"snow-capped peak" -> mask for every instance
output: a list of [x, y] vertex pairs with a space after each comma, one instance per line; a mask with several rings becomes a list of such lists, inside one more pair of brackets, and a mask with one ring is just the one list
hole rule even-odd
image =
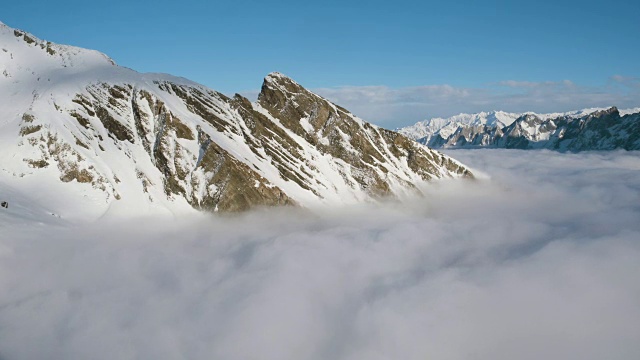
[[[567, 112], [540, 114], [529, 112], [519, 114], [497, 113], [462, 114], [446, 119], [431, 119], [400, 130], [401, 133], [433, 148], [450, 147], [499, 147], [528, 149], [533, 148], [543, 148], [574, 151], [589, 150], [605, 150], [619, 148], [630, 150], [640, 149], [640, 124], [638, 120], [640, 113], [638, 108], [619, 111], [615, 106], [607, 108], [591, 108]], [[508, 121], [498, 120], [496, 114], [505, 119], [505, 114]]]
[[[437, 117], [418, 122], [416, 124], [397, 129], [397, 131], [411, 138], [419, 140], [428, 144], [431, 137], [438, 134], [443, 138], [449, 137], [460, 127], [465, 127], [486, 126], [500, 128], [511, 125], [516, 120], [526, 115], [535, 117], [542, 120], [547, 120], [562, 117], [573, 118], [577, 118], [601, 111], [606, 111], [609, 107], [603, 108], [588, 108], [564, 112], [548, 113], [538, 113], [530, 111], [521, 113], [513, 113], [502, 111], [496, 111], [473, 113], [474, 114], [462, 113], [446, 118]], [[620, 110], [620, 114], [623, 115], [640, 112], [640, 108]]]
[[288, 80], [293, 81], [290, 77], [287, 76], [282, 73], [275, 71], [274, 72], [270, 72], [265, 78], [266, 79], [284, 79]]
[[237, 211], [259, 206], [290, 204], [312, 207], [376, 200], [379, 196], [400, 196], [414, 194], [420, 183], [432, 179], [468, 177], [474, 176], [462, 164], [396, 133], [371, 125], [355, 117], [346, 110], [309, 91], [281, 73], [271, 73], [265, 77], [258, 103], [252, 103], [241, 96], [229, 97], [185, 79], [162, 74], [144, 74], [116, 65], [100, 52], [50, 43], [25, 32], [4, 26], [0, 30], [0, 160], [0, 185], [30, 192], [37, 186], [36, 196], [65, 215], [75, 211], [65, 207], [69, 202], [88, 203], [95, 214], [112, 209], [132, 215], [149, 211], [171, 211], [196, 208], [217, 211]]

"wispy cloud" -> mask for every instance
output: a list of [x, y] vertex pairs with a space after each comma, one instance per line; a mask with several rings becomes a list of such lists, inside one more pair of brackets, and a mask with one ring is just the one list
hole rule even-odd
[[563, 80], [558, 82], [554, 81], [535, 82], [523, 81], [508, 80], [504, 81], [501, 81], [496, 84], [503, 86], [515, 88], [544, 88], [553, 87], [551, 88], [560, 87], [575, 87], [575, 85], [572, 81], [568, 80]]
[[427, 188], [427, 197], [413, 203], [334, 210], [332, 214], [311, 214], [284, 210], [252, 213], [238, 217], [135, 221], [58, 227], [0, 220], [0, 358], [5, 359], [339, 359], [568, 359], [635, 359], [640, 352], [640, 283], [637, 278], [640, 268], [640, 158], [637, 153], [620, 152], [572, 154], [494, 150], [452, 152], [455, 157], [492, 176], [492, 180], [442, 182]]
[[624, 85], [635, 88], [640, 88], [640, 77], [625, 76], [619, 75], [615, 75], [611, 77], [612, 78], [610, 79], [619, 84]]

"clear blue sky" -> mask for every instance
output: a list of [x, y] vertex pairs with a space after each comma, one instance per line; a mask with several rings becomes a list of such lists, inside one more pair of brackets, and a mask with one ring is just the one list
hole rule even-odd
[[[120, 64], [143, 72], [164, 72], [186, 77], [226, 93], [244, 92], [258, 89], [264, 75], [272, 71], [283, 72], [309, 88], [360, 87], [378, 85], [391, 89], [446, 84], [456, 89], [501, 92], [495, 88], [497, 83], [510, 80], [535, 83], [569, 80], [583, 88], [603, 88], [613, 75], [634, 80], [640, 75], [640, 1], [459, 1], [455, 2], [397, 1], [223, 1], [30, 1], [5, 1], [0, 20], [13, 27], [24, 29], [50, 41], [97, 49], [107, 54]], [[437, 115], [459, 112], [457, 107], [434, 111], [424, 110]], [[461, 112], [469, 107], [459, 106]]]

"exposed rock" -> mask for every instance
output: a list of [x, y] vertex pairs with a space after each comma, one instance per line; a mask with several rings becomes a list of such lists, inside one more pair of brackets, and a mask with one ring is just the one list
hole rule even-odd
[[[357, 173], [356, 181], [372, 195], [388, 195], [392, 194], [389, 182], [400, 171], [404, 171], [399, 167], [393, 166], [395, 161], [401, 159], [409, 168], [423, 179], [428, 180], [438, 176], [438, 154], [424, 147], [416, 145], [413, 141], [398, 133], [376, 127], [357, 118], [346, 110], [307, 90], [288, 77], [278, 73], [272, 73], [265, 78], [257, 102], [284, 126], [324, 152], [347, 163], [353, 172]], [[465, 168], [456, 163], [446, 163], [448, 171], [470, 177], [471, 173]], [[402, 178], [397, 177], [393, 180], [403, 182]], [[404, 185], [411, 187], [411, 182]]]

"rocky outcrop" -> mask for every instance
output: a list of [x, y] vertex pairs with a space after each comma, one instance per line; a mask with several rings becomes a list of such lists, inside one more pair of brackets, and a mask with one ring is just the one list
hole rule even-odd
[[[411, 182], [405, 180], [413, 176], [408, 172], [416, 174], [425, 181], [442, 176], [441, 170], [462, 176], [471, 177], [471, 173], [463, 166], [423, 146], [418, 146], [401, 134], [374, 126], [359, 119], [345, 109], [305, 89], [290, 78], [278, 73], [272, 73], [265, 78], [258, 99], [258, 104], [264, 108], [285, 127], [321, 151], [348, 164], [351, 171], [357, 174], [354, 178], [360, 186], [373, 195], [392, 195], [390, 181], [404, 182], [405, 186], [413, 186]], [[406, 177], [396, 175], [406, 172]]]

